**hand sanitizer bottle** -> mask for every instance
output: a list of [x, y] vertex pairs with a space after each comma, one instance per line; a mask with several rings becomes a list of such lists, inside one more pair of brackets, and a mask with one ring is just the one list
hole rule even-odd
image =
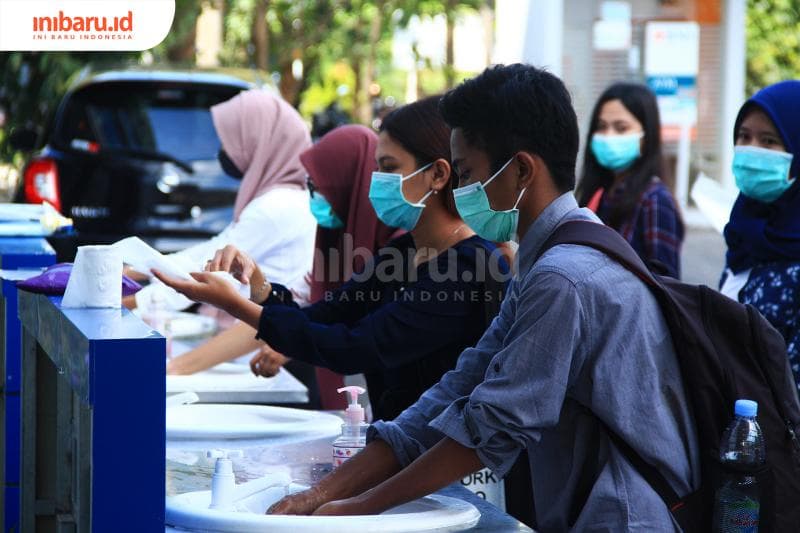
[[366, 433], [368, 426], [365, 422], [365, 416], [364, 409], [358, 404], [358, 396], [366, 392], [364, 388], [357, 386], [348, 386], [337, 389], [338, 393], [345, 392], [350, 394], [350, 403], [345, 412], [345, 422], [342, 426], [342, 434], [333, 443], [333, 455], [332, 460], [334, 469], [359, 452], [366, 446]]

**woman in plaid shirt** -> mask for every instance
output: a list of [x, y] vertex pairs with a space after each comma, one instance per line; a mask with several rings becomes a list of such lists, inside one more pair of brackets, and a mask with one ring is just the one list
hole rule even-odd
[[661, 143], [659, 115], [655, 96], [646, 86], [629, 83], [618, 83], [608, 88], [601, 96], [593, 110], [584, 158], [583, 175], [576, 192], [579, 202], [595, 211], [601, 220], [622, 234], [653, 272], [678, 278], [680, 274], [680, 250], [684, 234], [684, 227], [676, 202], [669, 189], [658, 177], [661, 170]]

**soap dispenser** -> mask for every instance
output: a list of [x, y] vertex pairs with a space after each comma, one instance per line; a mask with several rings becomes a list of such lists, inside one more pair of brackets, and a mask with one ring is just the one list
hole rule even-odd
[[366, 446], [366, 433], [368, 426], [365, 422], [365, 412], [358, 402], [358, 396], [366, 392], [364, 388], [357, 386], [348, 386], [337, 389], [339, 393], [346, 392], [350, 394], [350, 403], [345, 411], [345, 422], [342, 426], [342, 433], [333, 443], [333, 449], [332, 460], [334, 469], [359, 452]]
[[215, 449], [207, 451], [207, 457], [217, 459], [211, 485], [211, 501], [209, 509], [228, 510], [233, 509], [235, 482], [231, 458], [234, 457], [243, 457], [242, 450], [228, 450]]

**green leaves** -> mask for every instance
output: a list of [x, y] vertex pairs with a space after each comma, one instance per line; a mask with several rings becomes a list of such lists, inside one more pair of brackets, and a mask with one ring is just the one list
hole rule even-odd
[[800, 0], [749, 0], [746, 32], [747, 38], [747, 93], [752, 94], [759, 89], [782, 80], [800, 78]]

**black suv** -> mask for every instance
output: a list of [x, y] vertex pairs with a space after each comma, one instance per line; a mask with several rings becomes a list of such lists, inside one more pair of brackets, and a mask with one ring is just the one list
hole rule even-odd
[[[46, 136], [44, 148], [27, 163], [15, 197], [15, 201], [37, 203], [47, 200], [73, 220], [76, 235], [66, 247], [73, 250], [75, 244], [108, 243], [130, 235], [138, 235], [165, 253], [180, 249], [220, 232], [231, 220], [233, 202], [240, 182], [224, 174], [217, 160], [220, 143], [214, 128], [209, 108], [253, 86], [239, 78], [217, 73], [187, 73], [172, 71], [109, 71], [81, 81], [64, 96]], [[71, 255], [63, 243], [52, 243], [66, 259]]]

